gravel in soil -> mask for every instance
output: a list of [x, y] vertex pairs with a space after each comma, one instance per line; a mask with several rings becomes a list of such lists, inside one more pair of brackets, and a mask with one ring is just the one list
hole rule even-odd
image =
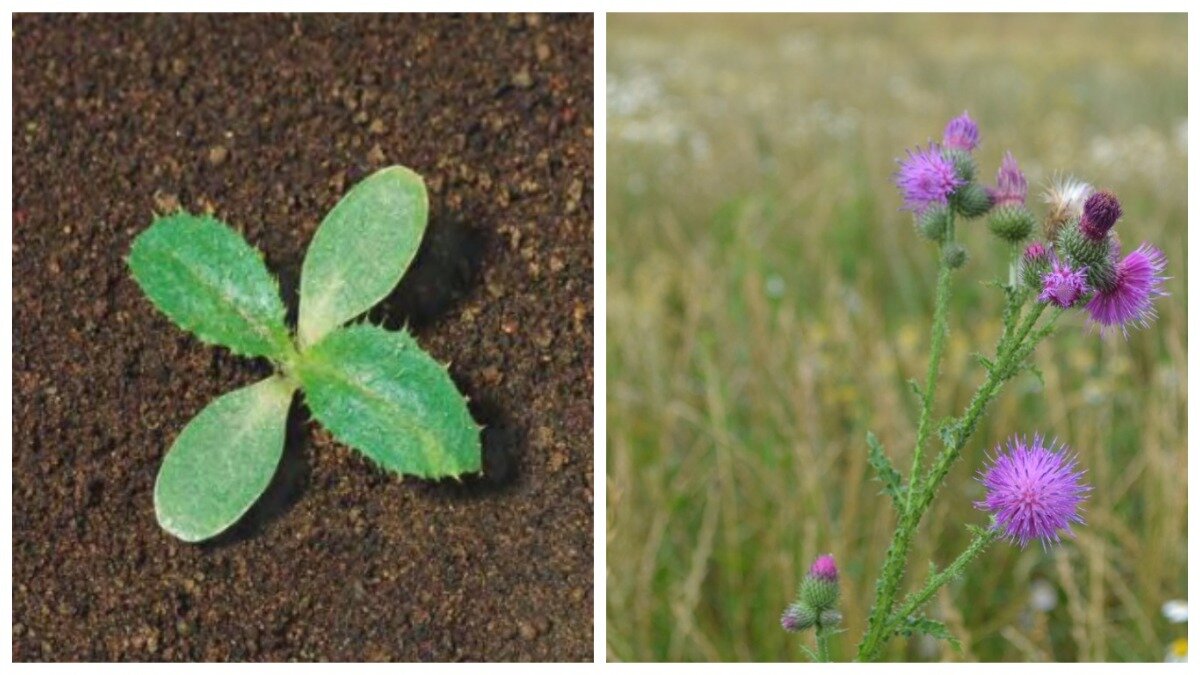
[[[14, 660], [591, 660], [592, 656], [592, 395], [593, 29], [591, 16], [16, 16], [14, 20], [13, 405], [13, 656]], [[409, 324], [422, 346], [450, 366], [484, 431], [485, 476], [441, 484], [394, 478], [335, 441], [294, 404], [284, 462], [267, 495], [235, 529], [211, 543], [189, 546], [166, 535], [155, 523], [151, 493], [161, 457], [187, 421], [214, 397], [267, 375], [269, 366], [197, 342], [153, 309], [127, 274], [123, 256], [154, 213], [178, 208], [215, 213], [263, 251], [294, 313], [299, 265], [319, 220], [357, 180], [393, 162], [424, 174], [432, 197], [427, 239], [409, 276], [370, 317], [393, 328]]]

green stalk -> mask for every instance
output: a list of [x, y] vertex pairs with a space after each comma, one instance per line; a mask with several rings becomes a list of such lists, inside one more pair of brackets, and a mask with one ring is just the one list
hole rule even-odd
[[827, 663], [831, 661], [829, 642], [829, 629], [819, 623], [816, 626], [816, 638], [818, 662]]
[[[930, 355], [918, 426], [917, 436], [910, 475], [910, 485], [913, 478], [918, 477], [922, 467], [922, 457], [929, 430], [929, 423], [935, 398], [938, 373], [948, 331], [947, 315], [950, 302], [950, 286], [951, 268], [946, 262], [943, 255], [940, 264], [937, 285]], [[947, 239], [940, 249], [943, 253], [948, 243], [953, 243], [953, 216], [951, 213]], [[909, 491], [905, 511], [910, 513], [914, 502], [912, 492]]]
[[967, 548], [945, 569], [931, 576], [922, 589], [907, 596], [898, 611], [888, 619], [887, 626], [889, 632], [895, 629], [906, 621], [916, 612], [944, 585], [961, 574], [968, 564], [1000, 536], [1000, 531], [989, 528], [978, 532]]
[[1026, 316], [1015, 332], [1003, 336], [996, 350], [996, 358], [985, 381], [976, 392], [966, 409], [950, 444], [938, 455], [924, 482], [915, 471], [910, 478], [907, 506], [886, 555], [884, 567], [877, 585], [876, 602], [868, 621], [868, 630], [859, 646], [858, 661], [870, 661], [875, 659], [885, 640], [892, 634], [894, 627], [889, 619], [913, 534], [954, 461], [976, 428], [980, 417], [987, 406], [996, 396], [1001, 385], [1016, 374], [1018, 367], [1041, 339], [1049, 334], [1062, 311], [1057, 310], [1050, 320], [1037, 331], [1033, 330], [1046, 305], [1038, 302]]
[[951, 268], [946, 259], [945, 251], [954, 240], [954, 219], [951, 211], [945, 238], [939, 248], [939, 270], [936, 291], [930, 355], [917, 432], [905, 506], [885, 557], [884, 565], [876, 590], [876, 597], [868, 623], [868, 630], [859, 649], [859, 659], [876, 652], [884, 636], [885, 620], [892, 610], [913, 534], [920, 516], [914, 508], [918, 503], [915, 489], [922, 469], [922, 455], [929, 431], [929, 426], [936, 390], [937, 378], [948, 329], [947, 319], [951, 286]]

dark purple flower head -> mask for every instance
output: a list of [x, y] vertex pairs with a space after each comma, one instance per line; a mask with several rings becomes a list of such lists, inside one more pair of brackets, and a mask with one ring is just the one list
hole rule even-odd
[[1029, 262], [1043, 262], [1049, 260], [1049, 254], [1044, 245], [1040, 242], [1033, 242], [1027, 246], [1024, 252], [1024, 259]]
[[818, 557], [812, 564], [809, 571], [809, 576], [826, 581], [836, 582], [838, 578], [838, 572], [834, 557], [830, 554], [825, 554]]
[[1157, 316], [1152, 302], [1159, 296], [1167, 295], [1162, 289], [1163, 282], [1168, 278], [1162, 275], [1166, 264], [1166, 257], [1160, 250], [1144, 242], [1140, 247], [1130, 253], [1116, 264], [1115, 282], [1110, 289], [1098, 289], [1096, 294], [1086, 307], [1093, 322], [1101, 327], [1102, 333], [1118, 327], [1125, 333], [1131, 324], [1144, 327]]
[[952, 161], [944, 156], [936, 145], [930, 144], [928, 148], [907, 151], [908, 157], [899, 161], [901, 167], [894, 178], [904, 198], [906, 208], [919, 214], [924, 212], [930, 205], [946, 205], [951, 194], [965, 182], [959, 178]]
[[1083, 523], [1078, 509], [1091, 488], [1082, 482], [1083, 471], [1078, 470], [1075, 458], [1066, 454], [1065, 448], [1056, 448], [1054, 443], [1045, 444], [1040, 435], [1035, 435], [1030, 443], [1016, 436], [1009, 440], [1004, 453], [999, 446], [992, 465], [978, 475], [986, 490], [986, 499], [974, 505], [995, 515], [995, 528], [1012, 541], [1023, 546], [1036, 539], [1046, 544], [1059, 541], [1060, 531], [1071, 535], [1071, 523]]
[[1084, 203], [1083, 212], [1080, 222], [1080, 229], [1083, 234], [1094, 241], [1101, 241], [1122, 215], [1122, 209], [1116, 196], [1109, 191], [1101, 191], [1093, 194]]
[[1028, 191], [1028, 183], [1011, 152], [1006, 152], [997, 174], [997, 187], [987, 189], [995, 207], [999, 207], [1012, 205], [1019, 206], [1025, 205]]
[[947, 125], [944, 131], [943, 144], [946, 148], [968, 151], [973, 151], [979, 144], [979, 127], [970, 117], [966, 110], [962, 115], [951, 120]]
[[1088, 289], [1086, 271], [1082, 269], [1072, 269], [1069, 265], [1061, 263], [1056, 259], [1052, 262], [1052, 269], [1042, 279], [1042, 291], [1037, 300], [1043, 302], [1051, 302], [1063, 308], [1071, 308]]

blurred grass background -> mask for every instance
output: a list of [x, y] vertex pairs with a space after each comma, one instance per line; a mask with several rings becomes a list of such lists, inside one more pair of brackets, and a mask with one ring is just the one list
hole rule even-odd
[[[928, 607], [964, 642], [962, 653], [925, 639], [893, 640], [885, 658], [923, 660], [1158, 661], [1185, 629], [1160, 616], [1164, 600], [1187, 597], [1186, 576], [1186, 19], [1183, 15], [608, 16], [607, 430], [607, 639], [610, 660], [798, 660], [813, 637], [784, 634], [777, 619], [816, 554], [834, 552], [841, 569], [846, 631], [834, 643], [835, 658], [850, 659], [860, 635], [895, 519], [866, 462], [865, 432], [873, 430], [905, 473], [910, 463], [916, 403], [905, 382], [925, 373], [935, 270], [932, 246], [919, 240], [889, 178], [905, 148], [939, 137], [946, 120], [967, 108], [982, 128], [981, 173], [990, 184], [1004, 151], [1011, 148], [1029, 177], [1035, 213], [1045, 181], [1060, 170], [1117, 192], [1127, 213], [1119, 227], [1127, 251], [1146, 239], [1167, 252], [1170, 297], [1158, 301], [1159, 319], [1151, 328], [1103, 340], [1074, 312], [1035, 356], [1045, 384], [1026, 374], [1007, 384], [957, 464], [917, 535], [906, 589], [923, 581], [927, 559], [947, 564], [968, 542], [964, 523], [986, 523], [970, 503], [982, 493], [971, 478], [989, 449], [1014, 432], [1056, 435], [1077, 450], [1095, 488], [1077, 537], [1055, 550], [996, 545]], [[936, 417], [959, 413], [984, 375], [970, 354], [991, 351], [999, 332], [999, 293], [983, 284], [1006, 273], [1007, 254], [975, 220], [958, 228], [973, 257], [957, 277]]]

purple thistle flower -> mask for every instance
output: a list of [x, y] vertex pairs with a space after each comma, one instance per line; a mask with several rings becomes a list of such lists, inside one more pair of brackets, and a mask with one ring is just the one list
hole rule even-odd
[[997, 174], [997, 188], [989, 188], [988, 193], [992, 198], [995, 208], [1010, 205], [1021, 206], [1025, 205], [1028, 191], [1028, 183], [1011, 152], [1006, 152]]
[[1088, 290], [1086, 270], [1082, 269], [1072, 269], [1069, 265], [1060, 263], [1056, 258], [1052, 263], [1052, 270], [1043, 276], [1043, 289], [1037, 300], [1044, 302], [1051, 302], [1063, 308], [1070, 308]]
[[1029, 262], [1042, 262], [1048, 260], [1048, 252], [1045, 247], [1041, 242], [1033, 242], [1027, 246], [1023, 254], [1025, 260]]
[[1083, 234], [1094, 241], [1101, 241], [1122, 214], [1122, 209], [1116, 196], [1109, 191], [1100, 191], [1089, 196], [1084, 204], [1079, 227]]
[[1004, 536], [1023, 547], [1036, 538], [1044, 544], [1059, 541], [1059, 531], [1072, 535], [1071, 524], [1084, 522], [1078, 508], [1091, 488], [1082, 482], [1083, 471], [1077, 469], [1076, 457], [1066, 454], [1066, 448], [1056, 448], [1054, 443], [1045, 446], [1041, 435], [1034, 435], [1032, 443], [1015, 436], [1007, 442], [1007, 452], [1001, 455], [999, 445], [992, 465], [977, 476], [987, 492], [985, 501], [976, 502], [975, 507], [993, 513], [995, 519], [994, 528], [1002, 532]]
[[818, 557], [812, 564], [808, 573], [810, 576], [828, 582], [836, 582], [838, 579], [838, 572], [834, 557], [830, 554], [825, 554]]
[[1134, 324], [1144, 327], [1157, 316], [1152, 302], [1157, 297], [1167, 295], [1162, 289], [1163, 282], [1168, 278], [1162, 275], [1166, 262], [1165, 254], [1154, 246], [1144, 243], [1116, 264], [1115, 282], [1111, 289], [1100, 289], [1086, 307], [1093, 322], [1101, 327], [1102, 333], [1119, 326], [1125, 335], [1129, 325]]
[[953, 161], [944, 156], [938, 147], [931, 143], [927, 149], [909, 150], [907, 158], [899, 161], [900, 169], [894, 178], [903, 195], [906, 208], [918, 214], [923, 213], [930, 205], [946, 205], [950, 196], [957, 188], [966, 183], [958, 177]]
[[968, 151], [973, 151], [979, 144], [979, 127], [970, 117], [965, 110], [962, 115], [951, 120], [944, 129], [943, 144], [946, 148]]

